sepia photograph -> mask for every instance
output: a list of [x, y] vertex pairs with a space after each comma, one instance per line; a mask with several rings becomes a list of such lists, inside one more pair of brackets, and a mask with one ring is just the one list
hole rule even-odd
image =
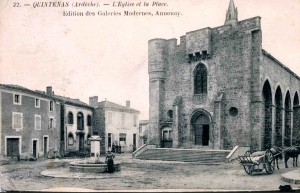
[[0, 0], [0, 192], [242, 192], [285, 192], [300, 191], [300, 166], [297, 161], [300, 151], [300, 0], [294, 0], [87, 0]]

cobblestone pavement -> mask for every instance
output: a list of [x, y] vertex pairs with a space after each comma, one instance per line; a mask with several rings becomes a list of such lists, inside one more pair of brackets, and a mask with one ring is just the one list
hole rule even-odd
[[69, 162], [78, 159], [42, 160], [33, 162], [21, 161], [23, 162], [11, 161], [9, 163], [1, 162], [0, 169], [0, 182], [2, 190], [30, 190], [34, 191], [49, 190], [57, 191], [60, 186], [62, 191], [85, 191], [94, 190], [98, 191], [111, 190], [146, 190], [171, 189], [174, 191], [188, 191], [194, 189], [199, 191], [232, 190], [256, 191], [261, 190], [278, 190], [279, 185], [283, 185], [290, 184], [293, 189], [300, 189], [300, 185], [287, 183], [281, 180], [281, 174], [295, 170], [297, 168], [283, 168], [282, 162], [280, 165], [280, 170], [275, 170], [273, 174], [268, 175], [264, 172], [250, 176], [246, 174], [242, 167], [236, 162], [218, 165], [201, 165], [197, 163], [170, 162], [164, 161], [149, 161], [133, 159], [130, 154], [116, 154], [116, 161], [122, 162], [121, 171], [111, 174], [98, 174], [102, 177], [88, 179], [79, 177], [75, 178], [56, 178], [41, 175], [41, 172], [56, 169], [62, 172], [67, 170]]

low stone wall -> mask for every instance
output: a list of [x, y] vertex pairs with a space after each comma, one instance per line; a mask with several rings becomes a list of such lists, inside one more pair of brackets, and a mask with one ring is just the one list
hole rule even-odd
[[[75, 172], [90, 173], [103, 173], [107, 172], [107, 164], [105, 163], [92, 163], [76, 162], [72, 162], [69, 164], [69, 168], [71, 172]], [[121, 166], [120, 163], [115, 163], [114, 166], [114, 171], [116, 172], [121, 170]]]
[[244, 155], [246, 151], [249, 151], [250, 150], [250, 146], [235, 146], [232, 151], [228, 154], [226, 158], [226, 162], [228, 162], [228, 163], [233, 161], [237, 159], [238, 159], [238, 155]]

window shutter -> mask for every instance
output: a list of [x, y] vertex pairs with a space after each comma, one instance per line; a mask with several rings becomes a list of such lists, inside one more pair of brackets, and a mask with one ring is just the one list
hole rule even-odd
[[56, 119], [53, 119], [53, 128], [56, 128]]

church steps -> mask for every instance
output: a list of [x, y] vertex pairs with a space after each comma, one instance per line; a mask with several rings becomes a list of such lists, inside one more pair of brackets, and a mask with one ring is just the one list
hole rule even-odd
[[207, 164], [214, 163], [223, 163], [226, 161], [226, 157], [229, 152], [231, 151], [222, 151], [211, 150], [213, 151], [205, 150], [197, 150], [191, 149], [193, 150], [179, 149], [164, 149], [161, 148], [157, 149], [149, 149], [145, 151], [137, 157], [138, 159], [147, 160], [155, 160], [172, 161], [193, 162], [200, 162], [204, 164], [207, 163]]

